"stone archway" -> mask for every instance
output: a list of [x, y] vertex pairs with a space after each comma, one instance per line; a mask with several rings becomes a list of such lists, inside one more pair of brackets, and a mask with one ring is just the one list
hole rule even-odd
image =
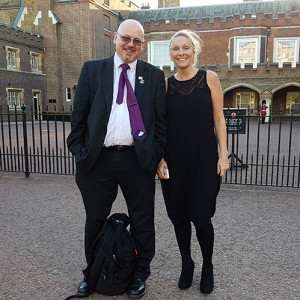
[[283, 114], [290, 115], [293, 110], [293, 115], [300, 115], [300, 86], [286, 86], [281, 89], [277, 90], [273, 95], [272, 106], [272, 114], [278, 114], [282, 113]]
[[260, 95], [259, 91], [256, 90], [251, 87], [243, 85], [240, 85], [233, 87], [224, 91], [224, 108], [245, 108], [249, 109], [249, 114], [251, 115], [256, 114], [259, 112], [260, 102]]

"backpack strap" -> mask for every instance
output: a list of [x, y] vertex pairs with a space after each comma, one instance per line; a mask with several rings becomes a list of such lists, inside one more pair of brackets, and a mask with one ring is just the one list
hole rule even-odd
[[68, 300], [76, 298], [85, 298], [90, 296], [92, 294], [88, 294], [84, 296], [83, 295], [76, 294], [72, 295], [71, 295], [64, 299], [67, 300]]

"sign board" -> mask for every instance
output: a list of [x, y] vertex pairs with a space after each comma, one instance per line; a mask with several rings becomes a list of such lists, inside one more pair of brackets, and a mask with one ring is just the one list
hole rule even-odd
[[224, 113], [227, 131], [228, 134], [245, 134], [246, 132], [247, 109], [230, 108], [228, 109], [224, 109]]

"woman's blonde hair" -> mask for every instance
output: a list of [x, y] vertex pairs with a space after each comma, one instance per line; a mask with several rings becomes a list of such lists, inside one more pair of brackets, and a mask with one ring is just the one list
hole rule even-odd
[[202, 49], [203, 42], [200, 38], [194, 31], [188, 30], [180, 30], [173, 35], [170, 41], [169, 48], [170, 53], [171, 53], [173, 41], [176, 37], [183, 36], [188, 38], [193, 48], [195, 53], [193, 61], [193, 65], [196, 65], [198, 60], [198, 57]]

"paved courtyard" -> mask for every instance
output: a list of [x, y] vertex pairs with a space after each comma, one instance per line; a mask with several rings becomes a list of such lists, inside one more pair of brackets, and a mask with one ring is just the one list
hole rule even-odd
[[[215, 277], [215, 289], [212, 294], [205, 296], [200, 294], [199, 287], [201, 264], [200, 251], [194, 233], [192, 243], [193, 257], [196, 263], [195, 275], [193, 285], [187, 291], [182, 291], [177, 288], [177, 282], [180, 272], [180, 259], [172, 226], [166, 214], [159, 182], [157, 182], [156, 207], [156, 255], [152, 264], [152, 275], [147, 281], [147, 292], [143, 299], [154, 300], [235, 299], [239, 300], [270, 299], [295, 300], [300, 298], [300, 190], [295, 188], [286, 188], [228, 185], [222, 185], [217, 204], [217, 211], [213, 221], [215, 228], [215, 251], [214, 255]], [[84, 266], [83, 238], [84, 212], [82, 201], [72, 176], [60, 176], [31, 174], [29, 179], [25, 179], [23, 174], [0, 172], [1, 224], [1, 237], [0, 251], [2, 287], [0, 299], [7, 300], [62, 300], [76, 291], [77, 284], [82, 280], [81, 270]], [[127, 211], [120, 192], [113, 208], [113, 212]], [[94, 294], [86, 299], [128, 299], [124, 296], [107, 297], [99, 294]]]

